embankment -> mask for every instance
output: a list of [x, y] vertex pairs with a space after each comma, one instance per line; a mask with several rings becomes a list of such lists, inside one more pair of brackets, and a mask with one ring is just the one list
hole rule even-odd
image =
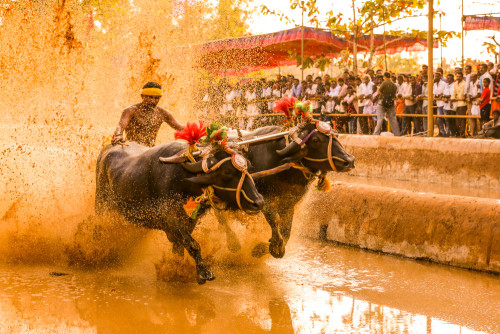
[[500, 188], [500, 140], [438, 138], [369, 136], [353, 135], [341, 135], [340, 139], [348, 152], [356, 157], [356, 168], [348, 173], [352, 175], [403, 180], [421, 180], [427, 183], [436, 183], [474, 187], [483, 187]]
[[[314, 238], [323, 237], [329, 240], [366, 249], [418, 259], [423, 259], [448, 265], [500, 274], [500, 199], [486, 198], [450, 195], [390, 188], [390, 182], [382, 187], [363, 184], [336, 181], [329, 193], [322, 193], [311, 190], [296, 211], [296, 222], [299, 226], [299, 233]], [[500, 186], [500, 141], [486, 140], [468, 140], [429, 138], [404, 138], [345, 135], [340, 137], [347, 151], [356, 157], [356, 168], [348, 173], [352, 175], [389, 180], [395, 179], [416, 181], [428, 184], [448, 184], [452, 189], [461, 187], [493, 189]], [[335, 180], [335, 173], [330, 176]]]

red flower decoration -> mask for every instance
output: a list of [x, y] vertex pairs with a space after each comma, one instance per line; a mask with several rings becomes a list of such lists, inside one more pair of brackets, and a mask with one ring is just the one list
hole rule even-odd
[[294, 105], [297, 100], [295, 97], [285, 97], [280, 100], [276, 102], [274, 107], [273, 110], [275, 112], [283, 112], [286, 116], [287, 119], [291, 119], [292, 117], [293, 116], [289, 113], [293, 110]]
[[206, 127], [201, 120], [199, 123], [194, 122], [192, 123], [188, 122], [184, 129], [179, 131], [175, 131], [174, 138], [177, 139], [181, 139], [187, 141], [191, 145], [198, 143], [201, 138], [207, 135]]

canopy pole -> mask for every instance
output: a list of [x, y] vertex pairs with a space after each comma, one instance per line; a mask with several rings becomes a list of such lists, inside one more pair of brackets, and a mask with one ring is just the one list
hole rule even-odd
[[[385, 71], [388, 71], [387, 60], [386, 40], [386, 35], [385, 37], [386, 32], [385, 23], [383, 27], [384, 29], [383, 35], [384, 51], [384, 57], [385, 67]], [[384, 18], [383, 18], [385, 22], [385, 7], [383, 10]]]
[[428, 124], [427, 137], [433, 137], [434, 131], [433, 105], [433, 87], [434, 83], [433, 72], [433, 12], [433, 0], [428, 0], [428, 34], [427, 38], [428, 48], [428, 115], [427, 120]]
[[[443, 62], [442, 47], [442, 43], [440, 43], [440, 67], [443, 68]], [[439, 28], [440, 32], [442, 30], [441, 25], [441, 20], [442, 14], [439, 14]]]
[[301, 33], [301, 81], [305, 80], [304, 79], [304, 1], [301, 2], [302, 12]]
[[357, 72], [357, 40], [358, 28], [356, 20], [355, 9], [355, 0], [352, 0], [353, 12], [353, 22], [355, 26], [354, 33], [354, 37], [353, 56], [353, 69], [355, 77], [358, 73]]
[[464, 68], [464, 20], [465, 22], [464, 13], [464, 1], [462, 0], [461, 4], [462, 9], [461, 34], [462, 49], [461, 66], [463, 70]]

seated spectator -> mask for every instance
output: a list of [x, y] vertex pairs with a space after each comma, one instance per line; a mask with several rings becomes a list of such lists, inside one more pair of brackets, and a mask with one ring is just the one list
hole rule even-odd
[[483, 125], [482, 130], [479, 135], [483, 137], [490, 138], [500, 139], [500, 110], [494, 110], [492, 113], [493, 119]]

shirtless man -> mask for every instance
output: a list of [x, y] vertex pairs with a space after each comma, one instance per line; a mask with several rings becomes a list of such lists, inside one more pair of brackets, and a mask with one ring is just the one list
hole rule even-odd
[[161, 125], [164, 121], [176, 130], [182, 130], [183, 126], [177, 122], [170, 112], [162, 108], [157, 106], [162, 95], [161, 87], [158, 83], [152, 82], [148, 82], [143, 88], [141, 92], [142, 102], [131, 106], [125, 109], [122, 114], [117, 128], [113, 136], [112, 143], [114, 145], [124, 141], [123, 134], [124, 130], [126, 133], [126, 140], [130, 141], [134, 141], [140, 144], [151, 147], [154, 146], [157, 135]]

